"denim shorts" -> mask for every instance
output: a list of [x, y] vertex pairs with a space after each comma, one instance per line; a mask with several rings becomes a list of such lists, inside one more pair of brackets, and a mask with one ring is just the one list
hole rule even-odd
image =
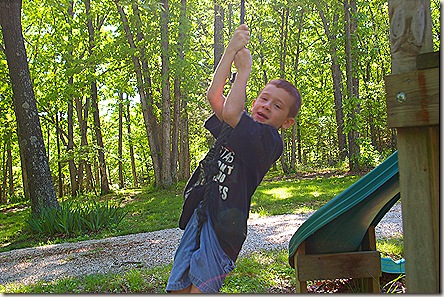
[[195, 211], [187, 225], [178, 248], [175, 254], [173, 267], [168, 282], [166, 289], [167, 292], [180, 290], [184, 289], [193, 284], [204, 293], [218, 293], [228, 273], [232, 271], [235, 267], [233, 260], [227, 256], [220, 246], [216, 235], [209, 219], [202, 226], [200, 247], [197, 246], [196, 238], [197, 230], [197, 213]]

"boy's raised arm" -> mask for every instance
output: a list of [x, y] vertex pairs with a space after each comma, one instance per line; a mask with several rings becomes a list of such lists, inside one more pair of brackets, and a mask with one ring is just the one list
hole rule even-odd
[[[245, 25], [240, 25], [234, 33], [219, 63], [216, 68], [212, 81], [208, 90], [207, 91], [207, 98], [211, 106], [213, 111], [220, 120], [224, 121], [223, 113], [225, 101], [226, 99], [223, 93], [225, 84], [230, 73], [232, 63], [235, 59], [237, 52], [241, 49], [245, 47], [248, 42], [250, 37], [248, 27]], [[236, 82], [231, 86], [234, 87]]]
[[249, 78], [251, 71], [251, 67], [252, 63], [251, 54], [247, 48], [243, 48], [237, 52], [235, 58], [234, 63], [238, 71], [236, 78], [225, 101], [222, 115], [225, 122], [234, 128], [240, 120], [245, 108], [246, 90], [247, 82]]

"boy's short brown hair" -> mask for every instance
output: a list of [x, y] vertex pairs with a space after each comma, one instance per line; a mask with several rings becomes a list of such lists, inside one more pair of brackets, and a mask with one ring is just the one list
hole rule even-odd
[[269, 84], [271, 84], [279, 88], [281, 88], [288, 92], [294, 100], [294, 104], [291, 105], [289, 110], [288, 117], [295, 118], [300, 108], [302, 102], [300, 93], [298, 89], [292, 84], [284, 79], [276, 79], [274, 80], [269, 81]]

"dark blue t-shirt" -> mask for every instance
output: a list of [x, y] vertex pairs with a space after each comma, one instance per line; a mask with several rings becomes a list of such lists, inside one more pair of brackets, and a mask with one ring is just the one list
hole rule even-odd
[[[255, 121], [245, 112], [229, 137], [226, 146], [221, 148], [218, 161], [219, 172], [216, 178], [219, 194], [217, 201], [208, 201], [208, 211], [220, 244], [223, 249], [231, 259], [236, 260], [247, 234], [247, 221], [249, 214], [251, 198], [256, 189], [271, 166], [280, 156], [283, 150], [282, 140], [276, 128]], [[216, 139], [221, 131], [222, 123], [214, 114], [205, 122], [205, 126]]]

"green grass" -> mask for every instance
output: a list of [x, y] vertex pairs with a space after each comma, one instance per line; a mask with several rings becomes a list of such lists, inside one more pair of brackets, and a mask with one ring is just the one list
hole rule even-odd
[[377, 244], [377, 248], [381, 253], [381, 257], [388, 257], [393, 259], [394, 260], [398, 260], [402, 258], [403, 258], [404, 252], [403, 237], [404, 236], [400, 235], [395, 237], [389, 238], [384, 238], [378, 239]]
[[[73, 277], [60, 279], [52, 282], [40, 282], [30, 285], [14, 285], [0, 286], [0, 292], [11, 293], [24, 293], [28, 294], [47, 293], [159, 293], [165, 293], [165, 289], [171, 267], [171, 265], [164, 265], [151, 269], [133, 269], [121, 274], [102, 274], [90, 275], [82, 277]], [[271, 251], [255, 252], [248, 256], [240, 257], [236, 264], [236, 268], [232, 273], [228, 275], [221, 290], [222, 293], [289, 293], [294, 292], [294, 270], [287, 263], [287, 251], [282, 250], [278, 251]]]
[[[183, 201], [182, 194], [185, 183], [182, 182], [167, 189], [156, 189], [148, 188], [127, 190], [101, 197], [100, 200], [121, 203], [128, 213], [121, 223], [116, 227], [106, 229], [99, 232], [86, 234], [72, 238], [46, 238], [33, 235], [25, 222], [30, 214], [29, 206], [25, 203], [0, 207], [0, 252], [18, 248], [42, 245], [50, 243], [72, 242], [145, 232], [177, 227]], [[252, 199], [251, 212], [263, 216], [297, 213], [304, 213], [316, 210], [359, 179], [359, 176], [346, 176], [295, 178], [278, 178], [271, 173], [257, 189]], [[66, 278], [51, 282], [40, 282], [26, 286], [16, 284], [0, 285], [0, 293], [99, 293], [164, 293], [171, 265], [157, 267], [153, 269], [135, 268], [120, 274], [90, 275], [82, 277]], [[294, 270], [287, 264], [288, 250], [257, 252], [247, 257], [240, 257], [236, 263], [237, 268], [228, 276], [221, 291], [225, 293], [294, 293]], [[389, 256], [395, 259], [403, 258], [402, 237], [398, 238], [378, 240], [377, 245], [383, 256]]]
[[[137, 269], [133, 268], [121, 274], [97, 274], [79, 277], [69, 277], [50, 282], [41, 281], [37, 283], [29, 285], [23, 285], [11, 284], [4, 286], [0, 285], [0, 293], [23, 293], [27, 294], [50, 293], [62, 294], [65, 293], [165, 293], [165, 289], [171, 268], [171, 264], [157, 267], [151, 269], [139, 268]], [[288, 264], [288, 254], [287, 250], [277, 250], [273, 251], [263, 251], [251, 253], [250, 255], [239, 257], [236, 263], [236, 267], [234, 271], [228, 275], [221, 289], [221, 293], [295, 293], [296, 282], [295, 284], [294, 270]], [[348, 288], [349, 292], [356, 292], [354, 288]], [[381, 287], [385, 285], [381, 283]]]
[[283, 179], [275, 181], [263, 182], [257, 189], [252, 199], [251, 208], [251, 212], [266, 216], [285, 214], [305, 213], [319, 209], [323, 205], [337, 195], [357, 181], [361, 177], [353, 175], [354, 176], [336, 176], [328, 178], [320, 177], [316, 177], [308, 179]]

